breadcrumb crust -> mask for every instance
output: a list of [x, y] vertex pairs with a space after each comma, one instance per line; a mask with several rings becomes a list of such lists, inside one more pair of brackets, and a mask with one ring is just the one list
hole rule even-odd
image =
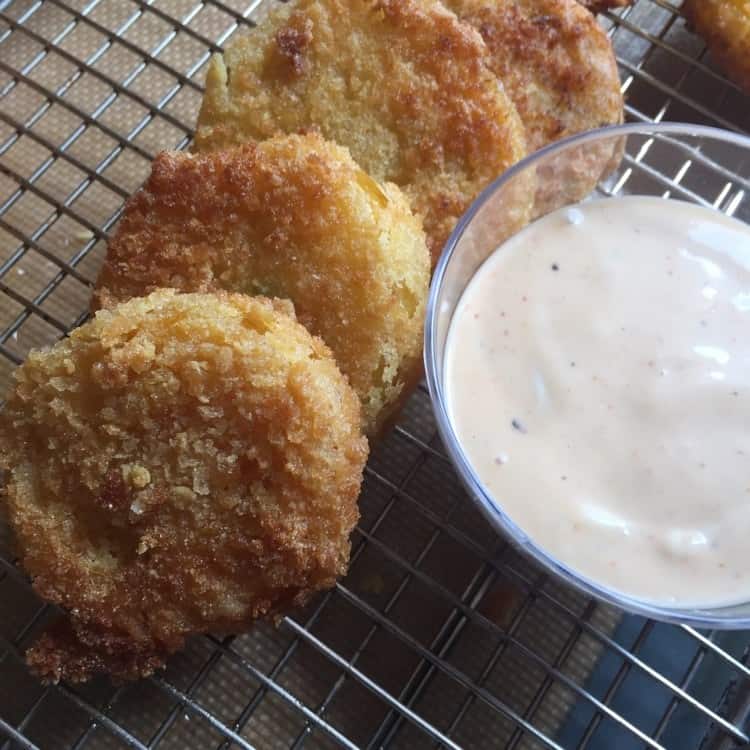
[[745, 0], [686, 0], [682, 9], [688, 20], [707, 43], [711, 55], [730, 78], [740, 86], [746, 94], [750, 94], [750, 7]]
[[28, 653], [28, 664], [44, 681], [87, 680], [94, 672], [105, 671], [120, 680], [149, 674], [193, 632], [237, 632], [259, 616], [279, 614], [331, 585], [346, 571], [367, 444], [360, 432], [359, 401], [338, 370], [326, 346], [295, 321], [290, 303], [228, 294], [183, 294], [162, 290], [100, 313], [50, 350], [32, 352], [18, 371], [0, 418], [0, 466], [7, 471], [6, 504], [22, 562], [38, 594], [69, 612], [67, 619], [41, 637]]
[[[317, 129], [327, 138], [349, 148], [356, 162], [374, 178], [399, 185], [423, 219], [434, 263], [457, 220], [485, 185], [526, 154], [524, 128], [512, 103], [485, 62], [487, 50], [478, 33], [435, 0], [295, 0], [269, 13], [252, 32], [229, 43], [223, 55], [215, 55], [209, 64], [204, 98], [198, 118], [195, 147], [202, 152], [249, 140], [262, 140], [281, 132], [289, 133]], [[528, 203], [518, 205], [519, 225], [527, 218], [531, 196]]]
[[423, 327], [431, 261], [419, 220], [413, 216], [405, 196], [392, 184], [379, 185], [357, 166], [346, 150], [313, 134], [301, 136], [283, 136], [258, 144], [204, 154], [165, 151], [156, 157], [148, 183], [127, 204], [117, 231], [110, 244], [94, 297], [94, 308], [144, 294], [158, 287], [173, 287], [188, 291], [224, 290], [289, 298], [294, 304], [298, 319], [314, 334], [323, 338], [361, 400], [364, 432], [374, 437], [420, 377]]

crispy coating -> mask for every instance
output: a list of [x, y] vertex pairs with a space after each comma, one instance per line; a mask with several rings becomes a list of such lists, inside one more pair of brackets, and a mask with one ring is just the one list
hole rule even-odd
[[162, 153], [156, 158], [147, 185], [129, 201], [98, 281], [93, 305], [103, 306], [165, 286], [190, 291], [212, 291], [218, 289], [288, 298], [294, 303], [298, 319], [314, 334], [324, 338], [361, 400], [364, 432], [373, 437], [420, 376], [423, 323], [429, 279], [430, 259], [423, 232], [401, 191], [395, 185], [379, 185], [355, 164], [346, 149], [325, 141], [317, 133], [303, 136], [282, 136], [260, 143], [206, 154]]
[[[529, 150], [534, 151], [556, 140], [602, 126], [620, 123], [623, 117], [623, 101], [616, 62], [610, 41], [593, 16], [574, 0], [444, 0], [447, 7], [480, 32], [489, 50], [490, 66], [504, 84], [524, 123]], [[612, 155], [611, 149], [587, 147], [573, 157], [567, 156], [539, 174], [536, 214], [544, 213], [566, 202], [579, 200], [592, 190]]]
[[[318, 129], [327, 138], [348, 147], [357, 163], [374, 178], [395, 183], [405, 191], [422, 218], [435, 261], [456, 221], [483, 187], [526, 153], [523, 127], [514, 106], [485, 64], [486, 48], [478, 34], [435, 0], [295, 0], [272, 11], [252, 33], [229, 44], [223, 56], [215, 55], [209, 65], [195, 139], [196, 149], [204, 151], [251, 139], [262, 140], [278, 133]], [[518, 207], [519, 223], [526, 219], [531, 197]]]
[[33, 645], [27, 656], [31, 668], [46, 681], [85, 680], [100, 670], [122, 680], [149, 674], [193, 632], [235, 632], [260, 616], [279, 613], [330, 586], [346, 571], [367, 444], [359, 431], [359, 403], [324, 344], [293, 319], [291, 303], [231, 294], [177, 294], [172, 290], [161, 290], [100, 313], [50, 350], [32, 352], [18, 371], [0, 419], [0, 466], [7, 471], [6, 500], [22, 563], [39, 595], [65, 609], [70, 615]]
[[744, 92], [750, 94], [750, 3], [746, 0], [685, 0], [682, 10], [695, 29], [705, 40], [712, 56], [724, 72], [742, 88]]
[[591, 15], [574, 0], [445, 0], [445, 4], [463, 20], [473, 25], [481, 34], [489, 50], [492, 69], [504, 84], [524, 123], [529, 150], [534, 151], [555, 140], [604, 125], [615, 124], [622, 120], [623, 106], [619, 76], [613, 51], [607, 35]]

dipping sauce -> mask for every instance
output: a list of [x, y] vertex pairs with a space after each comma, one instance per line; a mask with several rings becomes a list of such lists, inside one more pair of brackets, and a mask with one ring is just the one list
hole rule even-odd
[[640, 600], [683, 606], [716, 606], [750, 600], [750, 231], [744, 224], [709, 209], [678, 201], [645, 196], [593, 201], [557, 211], [531, 224], [504, 244], [480, 268], [461, 297], [450, 326], [444, 364], [449, 415], [468, 459], [494, 501], [535, 543], [585, 577]]

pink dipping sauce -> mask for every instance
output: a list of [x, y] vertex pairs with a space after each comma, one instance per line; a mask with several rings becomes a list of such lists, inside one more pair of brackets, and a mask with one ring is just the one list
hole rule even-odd
[[520, 528], [549, 553], [584, 576], [641, 600], [689, 606], [715, 606], [750, 600], [750, 250], [750, 231], [743, 223], [709, 209], [678, 201], [643, 196], [586, 202], [543, 217], [509, 240], [483, 264], [464, 292], [450, 326], [444, 364], [449, 415], [465, 453], [488, 492]]

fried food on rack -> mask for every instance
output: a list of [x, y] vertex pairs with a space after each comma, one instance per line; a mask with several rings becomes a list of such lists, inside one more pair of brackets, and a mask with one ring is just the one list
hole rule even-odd
[[94, 305], [104, 306], [166, 286], [189, 291], [212, 291], [218, 289], [286, 298], [293, 301], [298, 319], [333, 350], [337, 363], [361, 399], [364, 432], [376, 435], [421, 376], [422, 331], [429, 280], [430, 259], [421, 225], [400, 190], [392, 184], [379, 185], [356, 165], [347, 151], [315, 134], [276, 137], [264, 142], [206, 154], [162, 153], [155, 160], [149, 181], [128, 203], [98, 281]]
[[[529, 150], [534, 151], [556, 140], [602, 126], [621, 123], [623, 116], [623, 101], [615, 56], [609, 39], [594, 17], [575, 0], [444, 0], [447, 7], [480, 32], [489, 50], [490, 65], [516, 106], [525, 127]], [[582, 148], [575, 159], [566, 158], [565, 164], [540, 176], [536, 214], [570, 201], [582, 198], [592, 190], [612, 156], [612, 149]], [[563, 191], [565, 196], [554, 203], [556, 190]]]
[[346, 571], [367, 444], [359, 429], [359, 402], [324, 344], [294, 319], [291, 303], [231, 294], [182, 294], [161, 290], [100, 313], [50, 350], [32, 352], [18, 371], [0, 419], [0, 464], [7, 473], [6, 501], [22, 564], [40, 595], [69, 612], [63, 623], [42, 636], [26, 655], [30, 667], [46, 681], [84, 681], [100, 670], [122, 680], [150, 674], [194, 632], [237, 632], [262, 615], [275, 615], [303, 603]]
[[744, 92], [750, 94], [750, 4], [745, 0], [685, 0], [682, 10], [695, 29], [705, 40], [711, 55], [728, 76], [742, 88]]
[[[455, 223], [482, 188], [526, 153], [523, 127], [514, 106], [485, 63], [486, 48], [477, 32], [448, 12], [437, 0], [293, 0], [268, 14], [254, 31], [230, 44], [222, 55], [215, 55], [209, 64], [205, 94], [198, 119], [195, 145], [200, 152], [250, 140], [262, 140], [278, 133], [317, 129], [327, 138], [348, 147], [357, 163], [375, 179], [400, 185], [422, 218], [435, 261]], [[519, 226], [527, 217], [531, 195], [517, 207]]]
[[576, 0], [594, 14], [610, 9], [629, 6], [633, 4], [634, 0]]
[[623, 116], [623, 103], [617, 66], [610, 41], [595, 19], [574, 0], [445, 0], [446, 6], [481, 33], [490, 53], [490, 64], [516, 106], [525, 127], [528, 149], [534, 151], [555, 140], [604, 125], [620, 123]]

